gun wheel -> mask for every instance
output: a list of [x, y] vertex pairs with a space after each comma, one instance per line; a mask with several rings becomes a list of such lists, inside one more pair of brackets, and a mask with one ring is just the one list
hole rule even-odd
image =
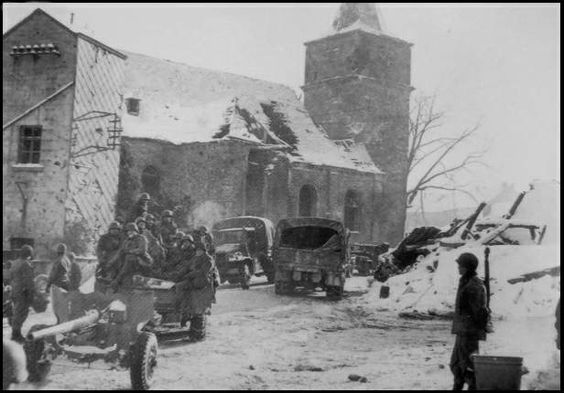
[[157, 350], [158, 346], [155, 334], [148, 332], [141, 332], [131, 350], [132, 354], [132, 360], [130, 370], [130, 377], [133, 390], [148, 390], [153, 382], [154, 370], [157, 364]]

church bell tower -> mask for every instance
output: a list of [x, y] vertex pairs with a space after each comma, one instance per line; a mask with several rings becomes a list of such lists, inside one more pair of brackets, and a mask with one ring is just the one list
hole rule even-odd
[[379, 10], [373, 3], [342, 3], [334, 21], [330, 35], [306, 43], [306, 59], [304, 93], [304, 104], [314, 121], [325, 129], [332, 140], [351, 139], [358, 143], [364, 143], [373, 161], [386, 175], [383, 192], [377, 203], [378, 216], [373, 218], [381, 229], [378, 241], [387, 241], [393, 244], [401, 240], [404, 234], [406, 202], [407, 158], [409, 126], [409, 111], [411, 59], [411, 43], [386, 34], [383, 28]]

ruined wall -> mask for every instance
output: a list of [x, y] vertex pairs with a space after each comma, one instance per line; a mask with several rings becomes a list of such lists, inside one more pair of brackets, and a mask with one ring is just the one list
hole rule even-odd
[[317, 216], [342, 221], [344, 220], [345, 204], [345, 197], [348, 190], [358, 192], [360, 205], [360, 225], [359, 230], [351, 236], [353, 241], [369, 241], [378, 242], [383, 241], [384, 235], [380, 220], [377, 216], [377, 205], [381, 203], [382, 193], [382, 179], [373, 174], [360, 172], [339, 168], [297, 164], [292, 164], [289, 182], [288, 207], [287, 215], [292, 218], [298, 215], [299, 194], [302, 187], [308, 185], [314, 186], [317, 194]]
[[176, 211], [175, 219], [181, 226], [192, 227], [200, 225], [211, 225], [219, 219], [244, 214], [244, 206], [247, 159], [251, 145], [234, 141], [223, 141], [177, 145], [171, 143], [137, 138], [124, 138], [122, 146], [122, 159], [120, 165], [118, 200], [118, 214], [125, 215], [143, 190], [142, 179], [143, 170], [149, 165], [160, 171], [160, 193], [151, 196], [156, 203], [151, 209], [158, 214], [164, 209], [171, 209]]
[[331, 36], [307, 43], [306, 62], [306, 83], [304, 87], [304, 104], [314, 120], [326, 129], [332, 139], [350, 138], [366, 144], [368, 152], [377, 166], [386, 173], [387, 179], [384, 185], [382, 200], [378, 207], [378, 220], [383, 229], [383, 239], [393, 244], [399, 241], [404, 235], [409, 119], [410, 71], [410, 44], [394, 38], [356, 31]]
[[[48, 255], [55, 242], [62, 238], [64, 223], [64, 202], [66, 197], [73, 94], [72, 86], [51, 100], [3, 130], [3, 248], [8, 249], [10, 236], [35, 238], [36, 250], [39, 257]], [[74, 80], [76, 57], [76, 39], [73, 34], [44, 14], [35, 13], [26, 21], [3, 36], [3, 125], [7, 123]], [[17, 164], [20, 125], [42, 125], [40, 164]], [[54, 54], [10, 56], [13, 45], [32, 45], [53, 43], [59, 48], [60, 56]], [[20, 182], [27, 201], [24, 220], [22, 196], [16, 184]]]
[[118, 182], [119, 164], [119, 146], [113, 147], [108, 144], [112, 129], [121, 129], [120, 119], [122, 100], [120, 94], [122, 88], [124, 75], [124, 57], [116, 54], [79, 37], [72, 132], [71, 155], [69, 172], [68, 195], [66, 201], [65, 230], [65, 238], [74, 253], [85, 254], [93, 252], [95, 242], [101, 234], [105, 232], [109, 224], [114, 218]]

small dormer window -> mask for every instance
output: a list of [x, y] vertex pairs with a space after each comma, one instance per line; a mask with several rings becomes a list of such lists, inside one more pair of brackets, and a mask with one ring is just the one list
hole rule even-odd
[[126, 101], [127, 112], [128, 114], [138, 116], [139, 114], [140, 103], [140, 99], [132, 98], [127, 98]]

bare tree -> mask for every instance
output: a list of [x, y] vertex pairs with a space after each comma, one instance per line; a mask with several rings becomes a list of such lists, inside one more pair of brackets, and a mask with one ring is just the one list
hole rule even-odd
[[480, 160], [486, 150], [462, 154], [454, 160], [457, 148], [469, 142], [479, 128], [479, 123], [456, 134], [446, 136], [439, 131], [443, 125], [444, 113], [435, 109], [435, 97], [421, 96], [416, 98], [410, 117], [408, 163], [408, 177], [407, 206], [410, 207], [418, 194], [422, 200], [424, 192], [428, 190], [454, 191], [463, 193], [471, 197], [474, 201], [478, 202], [471, 192], [465, 189], [468, 185], [458, 184], [453, 177], [457, 172], [467, 170], [474, 165], [486, 165]]

